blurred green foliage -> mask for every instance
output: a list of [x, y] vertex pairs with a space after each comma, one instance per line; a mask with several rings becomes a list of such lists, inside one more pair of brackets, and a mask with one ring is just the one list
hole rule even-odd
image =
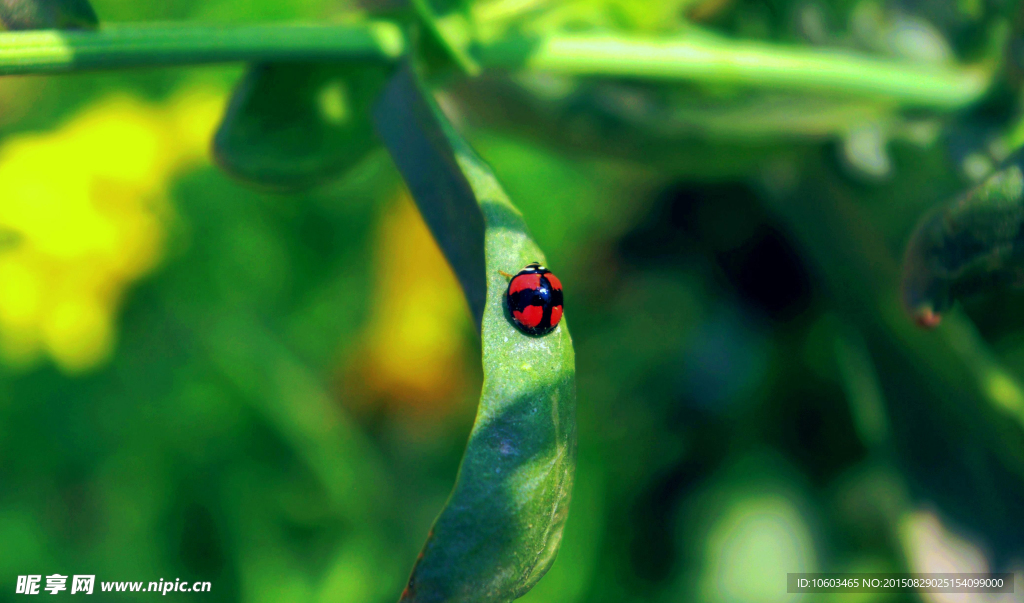
[[[564, 284], [576, 351], [579, 449], [575, 492], [559, 558], [526, 602], [682, 601], [764, 602], [784, 600], [786, 571], [1019, 571], [1024, 563], [1024, 336], [1021, 292], [999, 291], [966, 301], [935, 332], [920, 332], [899, 307], [898, 260], [919, 216], [988, 175], [1021, 141], [1021, 22], [1010, 1], [623, 0], [420, 2], [420, 18], [436, 19], [430, 67], [444, 109], [496, 173]], [[11, 599], [17, 574], [95, 573], [98, 580], [211, 580], [210, 601], [389, 601], [401, 593], [428, 529], [450, 492], [481, 388], [480, 345], [455, 279], [415, 213], [388, 154], [361, 138], [333, 164], [351, 169], [311, 191], [286, 195], [251, 189], [196, 158], [214, 132], [210, 95], [224, 108], [244, 66], [0, 79], [0, 171], [23, 176], [0, 179], [0, 540], [0, 600]], [[175, 20], [222, 23], [333, 19], [358, 10], [389, 16], [402, 6], [381, 1], [355, 6], [332, 1], [96, 0], [100, 22]], [[713, 49], [714, 69], [630, 74], [628, 53], [579, 75], [564, 69], [564, 41], [572, 36], [668, 38], [675, 48]], [[836, 55], [855, 70], [825, 86], [808, 76]], [[765, 68], [729, 69], [740, 51]], [[779, 65], [800, 65], [806, 79], [794, 82]], [[153, 259], [127, 268], [114, 259], [140, 257]], [[913, 599], [910, 595], [862, 595], [861, 599]]]

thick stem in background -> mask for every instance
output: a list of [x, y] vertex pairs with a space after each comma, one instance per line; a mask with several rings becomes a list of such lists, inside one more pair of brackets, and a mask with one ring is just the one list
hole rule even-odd
[[0, 33], [0, 75], [64, 72], [70, 71], [230, 62], [342, 60], [365, 61], [393, 61], [405, 52], [405, 39], [399, 27], [391, 22], [368, 21], [360, 23], [328, 25], [285, 24], [230, 26], [201, 26], [189, 24], [131, 25], [104, 25], [98, 32], [44, 30]]
[[[920, 65], [882, 59], [840, 50], [804, 49], [754, 41], [728, 40], [697, 31], [686, 36], [656, 38], [630, 35], [553, 34], [539, 39], [511, 38], [477, 46], [477, 61], [483, 70], [530, 70], [574, 76], [593, 76], [667, 82], [744, 86], [758, 89], [821, 92], [842, 96], [877, 98], [903, 106], [948, 110], [969, 105], [982, 97], [991, 82], [993, 66], [955, 67]], [[394, 61], [407, 51], [407, 42], [399, 25], [385, 20], [329, 25], [290, 25], [207, 26], [183, 24], [140, 25], [136, 24], [106, 25], [96, 32], [54, 30], [0, 33], [0, 75], [230, 62], [339, 60], [354, 61]]]
[[902, 63], [835, 49], [807, 49], [760, 42], [722, 38], [706, 34], [670, 37], [655, 37], [559, 33], [538, 38], [512, 38], [482, 47], [480, 63], [485, 66], [559, 73], [567, 75], [608, 77], [668, 81], [687, 81], [704, 84], [734, 85], [809, 92], [822, 92], [838, 96], [871, 96], [906, 105], [949, 109], [974, 103], [986, 92], [991, 78], [992, 67], [952, 69], [948, 67]]

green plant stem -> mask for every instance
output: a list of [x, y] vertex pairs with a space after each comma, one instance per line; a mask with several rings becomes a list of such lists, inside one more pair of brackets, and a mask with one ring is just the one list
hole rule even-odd
[[278, 24], [234, 26], [197, 26], [192, 24], [126, 25], [105, 26], [94, 32], [42, 30], [0, 33], [0, 75], [62, 72], [69, 71], [244, 61], [299, 61], [337, 59], [393, 61], [405, 52], [405, 41], [401, 29], [391, 22], [366, 22], [351, 24], [313, 25]]
[[[663, 38], [607, 35], [557, 34], [538, 39], [513, 38], [480, 47], [480, 62], [485, 68], [538, 70], [578, 76], [602, 76], [732, 85], [879, 98], [904, 105], [948, 109], [969, 105], [984, 95], [991, 78], [991, 68], [959, 68], [902, 63], [836, 50], [794, 48], [760, 42], [726, 39], [702, 33]], [[369, 60], [394, 61], [406, 52], [406, 41], [399, 26], [386, 20], [358, 23], [323, 25], [276, 24], [236, 26], [199, 26], [191, 24], [108, 25], [95, 32], [49, 30], [0, 33], [0, 75], [244, 61]]]
[[728, 39], [702, 33], [683, 36], [654, 38], [583, 34], [559, 34], [536, 39], [504, 40], [482, 47], [480, 63], [489, 68], [529, 69], [579, 76], [597, 76], [684, 81], [707, 84], [724, 84], [845, 95], [880, 97], [904, 105], [950, 109], [971, 104], [984, 94], [991, 78], [991, 68], [961, 68], [903, 63], [838, 50], [803, 49], [759, 42]]

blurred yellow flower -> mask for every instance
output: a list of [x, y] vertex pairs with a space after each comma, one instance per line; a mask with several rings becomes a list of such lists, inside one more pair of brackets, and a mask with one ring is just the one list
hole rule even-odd
[[115, 338], [113, 321], [126, 287], [153, 268], [161, 257], [169, 208], [165, 194], [171, 176], [202, 159], [223, 105], [223, 94], [192, 89], [159, 106], [125, 96], [110, 97], [91, 105], [53, 132], [24, 134], [7, 138], [0, 146], [0, 232], [9, 243], [0, 249], [0, 356], [10, 364], [25, 365], [47, 352], [65, 372], [79, 372], [96, 366], [111, 354]]
[[407, 192], [403, 193], [385, 219], [378, 237], [373, 310], [364, 333], [362, 353], [356, 362], [355, 388], [374, 401], [428, 414], [436, 414], [449, 408], [466, 385], [466, 333], [471, 330], [468, 308], [458, 282]]

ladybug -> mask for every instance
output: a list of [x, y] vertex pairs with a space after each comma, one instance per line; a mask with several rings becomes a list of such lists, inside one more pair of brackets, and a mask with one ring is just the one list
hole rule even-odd
[[546, 268], [535, 262], [528, 265], [515, 275], [502, 274], [511, 278], [506, 294], [506, 300], [517, 327], [526, 334], [538, 336], [547, 334], [557, 326], [563, 314], [563, 295], [561, 281]]

